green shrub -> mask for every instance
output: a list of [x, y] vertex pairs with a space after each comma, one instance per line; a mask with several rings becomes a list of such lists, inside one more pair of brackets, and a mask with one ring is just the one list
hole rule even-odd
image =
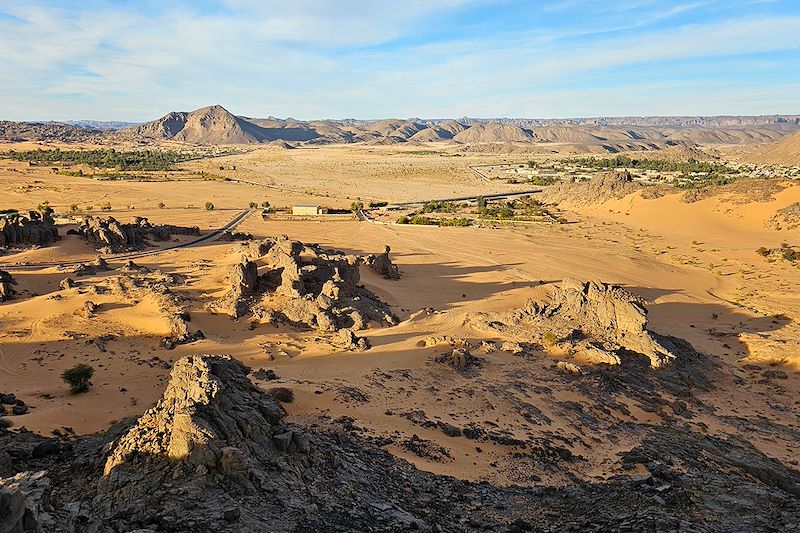
[[91, 379], [94, 373], [94, 369], [90, 366], [82, 363], [76, 365], [73, 367], [64, 371], [61, 376], [64, 381], [69, 384], [71, 392], [75, 394], [87, 392], [91, 386]]
[[408, 224], [419, 225], [437, 225], [439, 224], [437, 220], [414, 214], [409, 220]]
[[214, 204], [211, 202], [206, 202], [205, 205], [205, 209], [208, 210], [214, 210], [215, 208]]
[[421, 213], [431, 213], [435, 212], [442, 213], [455, 213], [457, 210], [457, 205], [452, 202], [440, 201], [433, 201], [425, 204], [422, 208]]
[[444, 218], [439, 220], [439, 226], [451, 226], [464, 227], [472, 225], [472, 220], [466, 218], [459, 217], [455, 218], [450, 218], [452, 219]]
[[558, 339], [555, 333], [551, 331], [548, 331], [543, 334], [542, 341], [545, 346], [551, 346], [555, 345]]

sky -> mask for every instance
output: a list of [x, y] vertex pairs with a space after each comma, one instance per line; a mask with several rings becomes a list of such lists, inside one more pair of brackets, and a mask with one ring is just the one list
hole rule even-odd
[[501, 117], [548, 118], [609, 116], [759, 114], [800, 114], [800, 0], [332, 0], [0, 0], [0, 120], [151, 120], [173, 110], [184, 111], [219, 103], [235, 114], [254, 117], [335, 118], [400, 118]]

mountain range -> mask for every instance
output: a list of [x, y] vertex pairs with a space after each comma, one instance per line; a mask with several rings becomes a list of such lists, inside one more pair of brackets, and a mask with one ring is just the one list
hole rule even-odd
[[768, 143], [778, 141], [800, 129], [800, 115], [685, 117], [610, 117], [563, 119], [477, 119], [473, 118], [447, 119], [319, 120], [305, 121], [288, 118], [257, 118], [234, 115], [218, 104], [189, 112], [173, 111], [155, 120], [136, 125], [79, 121], [70, 125], [63, 123], [40, 123], [0, 122], [0, 140], [12, 141], [29, 140], [62, 140], [66, 141], [117, 138], [146, 142], [156, 140], [170, 140], [199, 145], [263, 144], [275, 141], [306, 144], [361, 143], [380, 145], [407, 143], [451, 142], [466, 145], [556, 143], [576, 145], [593, 150], [613, 152], [634, 149], [658, 149], [676, 145]]

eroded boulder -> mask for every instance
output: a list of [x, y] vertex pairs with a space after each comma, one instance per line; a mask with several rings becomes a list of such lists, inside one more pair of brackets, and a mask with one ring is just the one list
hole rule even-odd
[[146, 218], [134, 217], [133, 223], [121, 223], [112, 217], [97, 217], [86, 215], [78, 228], [76, 233], [82, 237], [92, 246], [106, 253], [118, 253], [128, 251], [141, 250], [147, 246], [149, 239], [164, 241], [171, 239], [173, 235], [199, 235], [199, 228], [170, 225], [158, 225], [150, 223]]
[[[245, 256], [259, 261], [263, 273], [259, 276], [254, 262], [247, 261], [235, 267], [230, 279], [231, 288], [224, 298], [211, 306], [238, 317], [252, 309], [254, 319], [265, 323], [281, 319], [294, 325], [332, 332], [345, 328], [356, 330], [365, 329], [370, 322], [393, 325], [398, 322], [391, 309], [361, 284], [359, 268], [364, 258], [331, 250], [326, 250], [315, 244], [307, 244], [282, 236], [248, 244]], [[252, 296], [256, 292], [261, 299], [256, 305], [251, 305]], [[263, 251], [265, 255], [258, 257], [253, 256]]]
[[[656, 368], [673, 360], [676, 356], [669, 348], [647, 329], [647, 311], [642, 300], [619, 286], [597, 282], [583, 282], [567, 279], [553, 292], [552, 301], [541, 310], [541, 314], [546, 317], [557, 316], [573, 320], [582, 331], [648, 357], [652, 367]], [[619, 360], [596, 345], [591, 345], [586, 348], [602, 362], [618, 364]]]
[[52, 216], [53, 210], [48, 208], [41, 211], [29, 211], [28, 215], [15, 214], [0, 216], [0, 248], [27, 248], [37, 246], [48, 246], [60, 238]]
[[367, 265], [377, 274], [384, 277], [386, 279], [400, 279], [400, 275], [398, 267], [393, 263], [389, 255], [391, 250], [389, 245], [385, 245], [385, 251], [381, 254], [368, 256], [365, 260]]
[[14, 291], [13, 287], [16, 283], [11, 274], [5, 271], [0, 270], [0, 302], [6, 301], [12, 299], [15, 291]]
[[45, 523], [45, 511], [49, 506], [50, 481], [45, 471], [32, 472], [26, 471], [9, 478], [0, 479], [0, 533], [40, 533], [49, 531], [49, 524]]
[[[162, 397], [155, 406], [143, 414], [138, 421], [114, 446], [105, 463], [104, 472], [111, 484], [124, 483], [126, 478], [121, 472], [135, 472], [149, 463], [166, 460], [182, 462], [211, 469], [231, 470], [233, 461], [241, 466], [252, 457], [268, 462], [274, 458], [277, 451], [272, 443], [273, 429], [284, 416], [283, 408], [268, 395], [258, 391], [247, 378], [250, 369], [228, 356], [198, 355], [183, 358], [176, 362], [170, 374], [170, 380]], [[246, 458], [231, 459], [231, 453], [224, 453], [228, 447], [236, 447]], [[244, 467], [236, 466], [237, 471]]]

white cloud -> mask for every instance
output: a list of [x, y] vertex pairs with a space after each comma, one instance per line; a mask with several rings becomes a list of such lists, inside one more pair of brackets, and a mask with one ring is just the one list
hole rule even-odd
[[[747, 18], [709, 22], [655, 31], [624, 31], [595, 34], [601, 24], [472, 35], [416, 45], [390, 46], [395, 40], [414, 38], [426, 23], [482, 3], [475, 0], [408, 1], [400, 8], [395, 2], [354, 0], [333, 3], [320, 0], [226, 0], [222, 10], [201, 14], [188, 7], [159, 7], [152, 10], [91, 5], [85, 9], [60, 8], [41, 2], [0, 2], [0, 10], [18, 18], [0, 17], [0, 78], [7, 80], [0, 95], [0, 117], [21, 119], [46, 118], [111, 118], [144, 120], [172, 109], [190, 109], [217, 102], [230, 107], [233, 112], [254, 116], [274, 114], [311, 118], [323, 116], [469, 115], [570, 113], [569, 109], [585, 109], [587, 100], [600, 106], [591, 114], [609, 114], [609, 98], [591, 98], [591, 91], [572, 93], [558, 88], [614, 69], [690, 60], [799, 49], [800, 16]], [[648, 20], [694, 9], [709, 2], [679, 3], [670, 10], [644, 13]], [[621, 96], [620, 105], [629, 102], [632, 109], [659, 109], [674, 105]], [[615, 94], [633, 96], [635, 87], [655, 80], [616, 80]], [[607, 4], [624, 12], [655, 4], [650, 1]], [[787, 102], [785, 90], [775, 87], [775, 104]], [[626, 30], [642, 23], [634, 18]], [[561, 2], [560, 9], [576, 8]], [[713, 104], [711, 97], [697, 100]]]

